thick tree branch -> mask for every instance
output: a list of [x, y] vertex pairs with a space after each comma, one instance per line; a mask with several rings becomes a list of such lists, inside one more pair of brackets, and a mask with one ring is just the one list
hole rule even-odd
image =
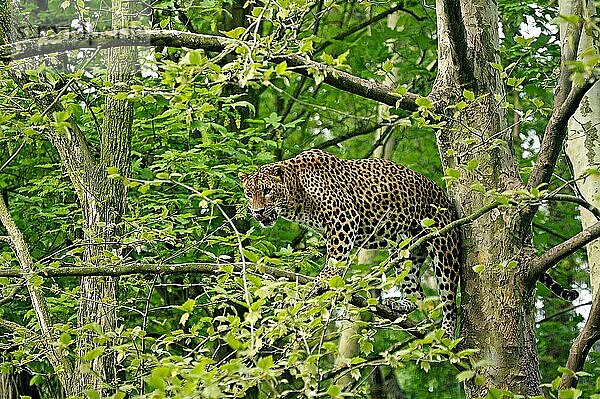
[[[109, 48], [127, 46], [157, 46], [180, 47], [194, 49], [203, 49], [207, 51], [233, 51], [244, 42], [220, 36], [168, 30], [142, 30], [120, 29], [111, 31], [85, 33], [69, 32], [41, 38], [21, 41], [0, 46], [0, 61], [6, 63], [16, 60], [60, 52], [90, 48]], [[409, 111], [413, 111], [417, 109], [415, 101], [418, 97], [415, 93], [408, 93], [402, 96], [397, 95], [392, 88], [382, 83], [357, 77], [324, 64], [313, 61], [306, 57], [296, 54], [274, 55], [270, 61], [275, 62], [285, 61], [300, 74], [311, 77], [316, 73], [324, 75], [324, 82], [333, 87], [370, 99]]]
[[574, 203], [589, 211], [591, 213], [596, 217], [596, 219], [600, 220], [600, 210], [593, 205], [588, 202], [584, 199], [576, 196], [564, 194], [553, 194], [544, 199], [549, 201], [570, 202]]
[[527, 189], [538, 188], [541, 184], [549, 182], [553, 172], [564, 141], [567, 133], [567, 128], [568, 122], [577, 109], [583, 97], [595, 83], [597, 79], [587, 80], [583, 85], [574, 87], [561, 105], [555, 106], [545, 130], [537, 160], [534, 166], [527, 185]]
[[327, 65], [313, 61], [308, 58], [295, 54], [277, 55], [270, 59], [274, 62], [286, 61], [288, 66], [295, 67], [295, 71], [305, 76], [312, 77], [317, 72], [324, 76], [324, 82], [331, 86], [347, 92], [391, 106], [409, 111], [413, 111], [417, 110], [416, 100], [419, 96], [412, 93], [407, 93], [401, 96], [394, 92], [393, 88], [379, 82], [358, 77], [346, 72], [338, 70]]
[[594, 240], [600, 237], [600, 222], [596, 222], [596, 223], [567, 240], [562, 243], [555, 246], [547, 251], [543, 254], [533, 259], [529, 272], [530, 274], [529, 281], [535, 281], [544, 273], [558, 262], [567, 257]]
[[[574, 372], [582, 370], [587, 356], [590, 350], [597, 341], [600, 340], [600, 295], [596, 295], [592, 303], [592, 306], [586, 322], [583, 328], [571, 346], [569, 355], [566, 364], [566, 368]], [[560, 389], [567, 389], [576, 386], [578, 381], [573, 375], [565, 373], [562, 378]]]
[[26, 328], [17, 323], [8, 320], [2, 319], [0, 317], [0, 328], [13, 332], [15, 332], [21, 330], [26, 330]]

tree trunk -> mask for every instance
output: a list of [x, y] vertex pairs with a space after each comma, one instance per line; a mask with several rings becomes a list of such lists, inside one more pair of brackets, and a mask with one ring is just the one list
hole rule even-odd
[[[107, 70], [107, 79], [113, 86], [114, 92], [106, 98], [100, 138], [100, 158], [98, 167], [90, 178], [90, 186], [82, 204], [85, 230], [91, 233], [86, 239], [90, 242], [117, 242], [123, 231], [121, 220], [125, 210], [127, 191], [121, 180], [108, 178], [108, 168], [115, 168], [121, 176], [129, 177], [131, 168], [131, 135], [133, 116], [133, 104], [126, 100], [119, 100], [113, 97], [117, 92], [128, 90], [130, 80], [134, 71], [136, 52], [134, 47], [119, 47], [106, 50], [103, 57]], [[78, 325], [83, 326], [96, 322], [103, 333], [114, 331], [117, 326], [118, 296], [117, 297], [118, 277], [82, 277], [80, 291], [80, 305], [78, 313]], [[115, 353], [107, 352], [93, 360], [89, 366], [91, 372], [82, 374], [77, 393], [85, 389], [96, 389], [104, 395], [108, 394], [106, 384], [113, 384], [116, 380], [117, 367]], [[120, 258], [120, 250], [112, 245], [85, 245], [84, 258], [87, 265], [97, 266], [111, 264]], [[130, 3], [120, 0], [112, 0], [112, 29], [127, 27]], [[96, 347], [94, 334], [81, 335], [79, 340], [80, 356]], [[80, 362], [79, 366], [83, 371], [88, 365]], [[110, 341], [104, 345], [110, 346]]]
[[[571, 163], [573, 175], [580, 196], [595, 207], [600, 207], [600, 176], [596, 173], [588, 173], [589, 170], [600, 170], [600, 85], [597, 81], [583, 98], [574, 115], [569, 121], [565, 151]], [[582, 370], [588, 353], [592, 347], [600, 338], [600, 298], [598, 294], [600, 290], [600, 241], [596, 240], [586, 246], [593, 303], [585, 324], [572, 346], [565, 367], [576, 372]], [[559, 5], [561, 15], [578, 15], [589, 16], [595, 14], [594, 4], [590, 1], [576, 2], [569, 0], [560, 0]], [[593, 39], [584, 28], [581, 33], [577, 50], [578, 55], [593, 46]], [[596, 216], [581, 207], [581, 227], [585, 229], [597, 222]], [[563, 373], [561, 388], [568, 388], [575, 387], [578, 381], [571, 373]], [[572, 31], [568, 23], [564, 22], [560, 25], [561, 33], [561, 41], [572, 40], [568, 36]]]
[[[485, 195], [470, 188], [475, 182], [480, 183], [488, 190], [492, 189], [501, 192], [521, 186], [515, 157], [511, 150], [512, 138], [501, 103], [505, 96], [505, 88], [498, 71], [491, 67], [491, 63], [499, 63], [498, 15], [496, 2], [488, 0], [437, 0], [438, 39], [438, 75], [430, 98], [438, 112], [447, 114], [446, 124], [438, 133], [438, 144], [443, 166], [461, 171], [460, 179], [449, 185], [449, 192], [461, 217], [471, 214], [486, 204]], [[468, 225], [463, 226], [462, 237], [461, 304], [461, 334], [464, 346], [479, 349], [478, 358], [486, 362], [478, 371], [485, 381], [483, 385], [476, 384], [471, 380], [465, 382], [465, 390], [468, 398], [485, 396], [490, 387], [509, 390], [524, 395], [540, 395], [540, 377], [535, 341], [534, 297], [533, 288], [526, 283], [527, 265], [522, 262], [515, 267], [502, 267], [512, 260], [519, 261], [519, 254], [531, 245], [531, 225], [523, 222], [516, 210], [503, 213], [495, 209]], [[458, 116], [446, 107], [462, 100], [468, 101], [468, 106]], [[470, 101], [463, 96], [463, 90], [474, 92], [475, 100]], [[484, 265], [483, 271], [475, 273], [474, 265]], [[494, 145], [496, 138], [504, 141], [503, 145]], [[464, 168], [471, 161], [472, 168]]]
[[[87, 245], [83, 254], [84, 262], [93, 266], [112, 264], [119, 258], [118, 250], [110, 245], [97, 245], [98, 241], [113, 242], [122, 232], [121, 219], [125, 208], [126, 188], [119, 179], [108, 179], [107, 167], [115, 167], [122, 176], [128, 176], [131, 168], [131, 130], [133, 114], [133, 104], [110, 96], [106, 98], [104, 115], [100, 136], [100, 160], [95, 159], [83, 133], [74, 121], [70, 121], [67, 133], [49, 131], [48, 138], [56, 148], [64, 168], [70, 178], [82, 208], [84, 230], [88, 233], [87, 240], [95, 245]], [[117, 279], [113, 277], [83, 277], [80, 290], [81, 302], [78, 314], [79, 327], [91, 325], [105, 333], [115, 329], [117, 322]], [[116, 366], [114, 353], [108, 352], [93, 359], [89, 364], [79, 359], [74, 370], [60, 379], [68, 396], [77, 395], [88, 389], [94, 389], [103, 394], [109, 392], [106, 388], [116, 381]], [[132, 75], [136, 52], [133, 47], [106, 49], [107, 80], [113, 84], [113, 94], [128, 89], [128, 82]], [[13, 22], [10, 4], [0, 9], [0, 25], [3, 42], [8, 43], [20, 39], [19, 34]], [[50, 114], [55, 111], [62, 111], [60, 103], [49, 95], [41, 97], [28, 85], [28, 93], [41, 112]], [[126, 27], [129, 13], [130, 2], [114, 0], [112, 4], [113, 28]], [[78, 336], [77, 345], [81, 356], [97, 346], [92, 333], [85, 333]], [[12, 68], [13, 78], [24, 87], [27, 77], [16, 68]], [[54, 363], [53, 358], [49, 355], [49, 360]]]
[[[600, 175], [596, 173], [587, 174], [588, 170], [600, 170], [600, 83], [596, 83], [583, 98], [574, 116], [569, 120], [568, 129], [568, 135], [565, 151], [573, 167], [573, 176], [576, 181], [578, 191], [585, 200], [596, 207], [600, 207]], [[600, 241], [596, 240], [586, 246], [590, 273], [590, 285], [594, 298], [600, 289]], [[593, 46], [593, 38], [583, 29], [578, 48], [578, 54]], [[574, 2], [570, 0], [559, 1], [560, 13], [564, 15], [577, 15], [574, 9]], [[581, 208], [581, 222], [584, 229], [594, 224], [598, 219], [585, 209]], [[593, 2], [585, 1], [585, 14], [594, 15], [595, 11]], [[561, 24], [561, 41], [567, 34], [567, 22]]]

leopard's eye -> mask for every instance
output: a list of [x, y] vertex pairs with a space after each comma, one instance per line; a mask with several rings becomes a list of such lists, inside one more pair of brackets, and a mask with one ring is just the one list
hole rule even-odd
[[272, 188], [268, 187], [265, 187], [263, 190], [263, 195], [265, 196], [269, 195], [272, 191]]

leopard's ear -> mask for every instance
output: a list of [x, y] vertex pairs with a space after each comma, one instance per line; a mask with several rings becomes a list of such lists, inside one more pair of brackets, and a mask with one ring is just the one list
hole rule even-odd
[[248, 176], [248, 174], [243, 172], [239, 172], [238, 175], [239, 180], [243, 183], [247, 180]]
[[283, 167], [279, 165], [273, 165], [271, 175], [274, 179], [276, 181], [281, 182], [283, 179]]

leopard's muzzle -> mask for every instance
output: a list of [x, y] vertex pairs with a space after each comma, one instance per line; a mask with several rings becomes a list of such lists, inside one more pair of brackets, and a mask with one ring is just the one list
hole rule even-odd
[[272, 209], [269, 213], [263, 208], [255, 209], [251, 211], [253, 217], [259, 222], [262, 227], [270, 227], [274, 225], [277, 218], [277, 213]]

